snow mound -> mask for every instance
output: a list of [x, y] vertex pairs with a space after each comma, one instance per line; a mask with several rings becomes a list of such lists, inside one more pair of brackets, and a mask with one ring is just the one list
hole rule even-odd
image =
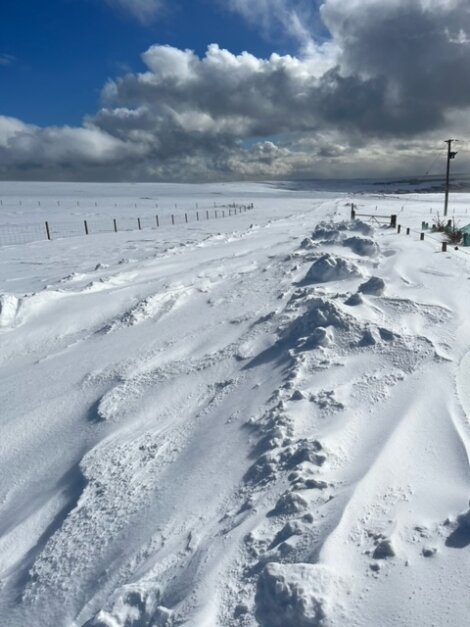
[[380, 541], [377, 545], [373, 553], [373, 558], [375, 559], [382, 560], [391, 558], [395, 556], [395, 551], [392, 545], [391, 540], [386, 538]]
[[462, 514], [458, 517], [458, 522], [461, 527], [470, 531], [470, 508], [466, 513]]
[[364, 235], [371, 235], [374, 231], [373, 227], [369, 224], [361, 220], [357, 219], [348, 223], [344, 223], [349, 231], [357, 231]]
[[373, 234], [373, 228], [368, 224], [360, 220], [353, 220], [355, 221], [329, 222], [323, 221], [317, 224], [312, 234], [312, 240], [323, 240], [327, 242], [333, 243], [343, 238], [343, 234], [349, 232], [359, 232], [363, 235], [367, 236]]
[[373, 257], [378, 255], [379, 251], [379, 246], [373, 239], [356, 236], [352, 236], [343, 240], [343, 246], [350, 248], [353, 252], [360, 256], [369, 256]]
[[334, 338], [330, 330], [320, 326], [313, 330], [311, 337], [312, 342], [317, 346], [327, 347], [332, 344]]
[[308, 507], [308, 503], [300, 494], [293, 492], [286, 492], [279, 498], [274, 509], [270, 513], [271, 516], [288, 516], [303, 513]]
[[[314, 297], [306, 301], [306, 309], [301, 316], [295, 319], [285, 333], [288, 340], [295, 340], [301, 337], [306, 337], [311, 340], [311, 344], [315, 345], [332, 342], [331, 328], [347, 330], [353, 327], [353, 320], [339, 309], [335, 303], [328, 299], [323, 297]], [[330, 326], [327, 341], [323, 331]], [[320, 332], [317, 328], [321, 328]]]
[[378, 295], [378, 296], [382, 295], [385, 289], [385, 282], [379, 277], [373, 276], [365, 282], [359, 286], [358, 291], [364, 294], [373, 295]]
[[0, 328], [8, 326], [12, 324], [15, 319], [19, 306], [20, 302], [18, 298], [11, 294], [0, 294]]
[[304, 280], [305, 283], [316, 283], [347, 279], [353, 277], [360, 276], [359, 270], [355, 264], [345, 259], [326, 253], [317, 259], [310, 268]]
[[182, 288], [177, 288], [164, 293], [158, 293], [138, 301], [136, 305], [105, 327], [105, 332], [109, 333], [124, 327], [132, 327], [150, 320], [156, 321], [171, 312], [181, 299], [189, 295], [190, 290], [186, 291]]
[[316, 226], [312, 234], [312, 240], [320, 240], [335, 241], [340, 237], [340, 233], [338, 229], [338, 225], [331, 222], [319, 222]]
[[457, 548], [464, 548], [470, 545], [470, 508], [468, 511], [458, 516], [455, 522], [453, 530], [450, 536], [446, 540], [445, 544], [450, 547]]
[[322, 466], [326, 459], [325, 454], [319, 453], [324, 449], [318, 440], [308, 441], [310, 440], [302, 439], [293, 445], [288, 447], [283, 451], [282, 458], [286, 468], [288, 469], [292, 469], [305, 462], [308, 462], [316, 466]]
[[363, 333], [362, 337], [359, 343], [360, 346], [373, 346], [379, 343], [382, 338], [378, 330], [374, 328], [366, 328]]
[[281, 530], [277, 532], [271, 543], [269, 547], [271, 549], [288, 540], [294, 536], [301, 536], [308, 530], [307, 526], [298, 521], [289, 521], [283, 526]]
[[351, 306], [357, 306], [362, 304], [363, 303], [363, 299], [360, 293], [355, 293], [350, 296], [345, 302], [346, 305]]
[[329, 623], [328, 617], [331, 609], [331, 591], [333, 580], [331, 572], [325, 567], [321, 565], [300, 564], [290, 565], [274, 563], [268, 563], [259, 577], [256, 596], [256, 617], [262, 627], [326, 627]]
[[318, 247], [318, 244], [312, 240], [313, 239], [307, 237], [303, 239], [300, 245], [300, 248], [305, 249], [310, 249]]
[[117, 596], [110, 611], [101, 610], [90, 620], [85, 623], [84, 627], [141, 627], [145, 625], [152, 625], [152, 627], [169, 627], [173, 626], [172, 612], [166, 608], [160, 605], [161, 597], [161, 590], [152, 583], [146, 584], [134, 584], [125, 587]]

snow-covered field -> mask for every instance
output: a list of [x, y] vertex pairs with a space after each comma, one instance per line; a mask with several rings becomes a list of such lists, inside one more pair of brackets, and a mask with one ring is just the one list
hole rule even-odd
[[[176, 211], [217, 203], [254, 203], [254, 210], [236, 216], [151, 230], [74, 237], [0, 248], [0, 627], [172, 627], [267, 627], [348, 626], [464, 627], [470, 611], [470, 470], [470, 248], [441, 253], [437, 240], [418, 241], [421, 222], [435, 216], [443, 201], [439, 195], [373, 196], [281, 189], [262, 184], [187, 186], [153, 185], [121, 186], [0, 184], [1, 224], [83, 217], [81, 205], [97, 201], [96, 216], [132, 215], [140, 198]], [[398, 214], [402, 235], [367, 218], [350, 222], [350, 200], [365, 214]], [[452, 210], [465, 225], [470, 195], [453, 196]]]

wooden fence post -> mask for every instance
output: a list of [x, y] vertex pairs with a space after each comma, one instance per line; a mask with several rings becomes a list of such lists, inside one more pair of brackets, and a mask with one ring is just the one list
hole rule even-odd
[[117, 227], [117, 223], [116, 219], [113, 219], [114, 231], [115, 232], [119, 231], [118, 230]]
[[49, 225], [48, 221], [45, 221], [45, 225], [47, 238], [50, 242], [51, 238], [50, 232]]
[[84, 224], [85, 232], [86, 235], [89, 235], [88, 224], [87, 225], [87, 220], [84, 220]]

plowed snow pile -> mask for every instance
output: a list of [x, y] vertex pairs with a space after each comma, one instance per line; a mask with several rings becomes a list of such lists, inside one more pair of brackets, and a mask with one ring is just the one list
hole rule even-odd
[[[470, 565], [470, 318], [470, 248], [441, 253], [438, 241], [399, 234], [373, 218], [350, 221], [347, 195], [289, 192], [255, 184], [179, 187], [177, 201], [233, 202], [234, 197], [254, 203], [255, 211], [227, 218], [139, 232], [113, 233], [0, 248], [0, 627], [352, 627], [459, 627], [468, 624]], [[438, 196], [360, 197], [361, 213], [399, 214], [399, 222], [414, 229], [440, 205]], [[6, 185], [3, 200], [4, 209], [29, 188]], [[172, 199], [176, 186], [154, 186], [144, 191]], [[73, 185], [62, 200], [62, 208], [78, 187], [82, 199], [91, 188]]]

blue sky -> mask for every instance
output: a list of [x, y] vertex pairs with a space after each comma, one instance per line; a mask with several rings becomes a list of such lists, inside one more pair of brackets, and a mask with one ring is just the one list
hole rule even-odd
[[281, 53], [295, 52], [295, 44], [287, 34], [274, 42], [260, 35], [258, 27], [250, 24], [238, 15], [224, 10], [211, 0], [180, 0], [149, 23], [144, 24], [123, 10], [117, 10], [100, 0], [2, 0], [0, 4], [0, 54], [13, 57], [8, 64], [0, 65], [1, 114], [19, 118], [28, 123], [42, 125], [79, 124], [84, 114], [92, 114], [98, 107], [100, 92], [107, 78], [120, 75], [127, 70], [140, 71], [144, 69], [139, 56], [152, 44], [167, 44], [180, 48], [189, 48], [203, 56], [208, 44], [215, 42], [235, 53], [247, 50], [260, 57], [268, 56], [274, 50]]

